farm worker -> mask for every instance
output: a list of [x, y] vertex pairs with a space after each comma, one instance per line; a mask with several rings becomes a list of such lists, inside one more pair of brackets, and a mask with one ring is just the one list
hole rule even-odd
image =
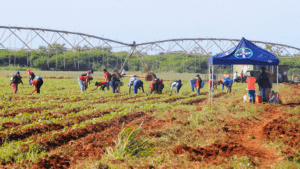
[[125, 69], [123, 67], [121, 74], [122, 75], [126, 75]]
[[234, 78], [234, 83], [238, 82], [237, 81], [237, 70], [234, 74], [233, 80]]
[[244, 76], [243, 69], [240, 74], [241, 80], [243, 84], [244, 82]]
[[111, 76], [109, 72], [105, 69], [103, 69], [104, 76], [106, 84], [107, 90], [109, 90], [109, 85], [111, 78]]
[[33, 94], [36, 90], [39, 95], [40, 93], [40, 89], [43, 84], [43, 82], [42, 77], [38, 76], [36, 76], [35, 80], [34, 80], [31, 82], [32, 86], [35, 86], [35, 88], [32, 92]]
[[212, 92], [214, 88], [215, 89], [217, 89], [217, 84], [218, 86], [220, 82], [219, 82], [215, 80], [213, 82], [213, 88], [212, 87], [212, 80], [211, 78], [208, 82], [210, 87], [210, 89]]
[[84, 92], [86, 88], [88, 83], [89, 83], [89, 79], [88, 75], [86, 76], [81, 76], [77, 79], [81, 89], [81, 92]]
[[164, 87], [163, 80], [158, 78], [155, 78], [150, 85], [149, 85], [151, 89], [150, 93], [152, 94], [152, 92], [154, 92], [158, 94], [161, 94]]
[[21, 83], [22, 83], [23, 86], [23, 83], [21, 79], [23, 78], [20, 76], [20, 72], [18, 70], [15, 75], [12, 76], [10, 81], [10, 85], [13, 86], [14, 90], [14, 94], [17, 93], [18, 88], [18, 84]]
[[189, 80], [190, 85], [191, 87], [191, 91], [194, 92], [194, 88], [196, 88], [196, 80], [193, 78]]
[[96, 88], [91, 91], [93, 91], [97, 89], [99, 86], [101, 90], [104, 91], [105, 85], [105, 81], [103, 82], [98, 82], [100, 83], [96, 82], [95, 84]]
[[267, 102], [266, 95], [266, 90], [267, 88], [271, 88], [271, 83], [268, 75], [265, 71], [265, 67], [261, 67], [261, 71], [262, 71], [258, 79], [259, 90], [262, 92], [262, 96], [263, 102]]
[[93, 80], [93, 77], [90, 75], [93, 74], [93, 70], [89, 70], [85, 73], [81, 74], [81, 76], [89, 76], [89, 80]]
[[256, 77], [255, 79], [254, 74], [251, 70], [250, 74], [250, 78], [249, 76], [246, 81], [247, 83], [247, 93], [249, 97], [249, 101], [252, 101], [254, 105], [255, 101], [255, 87]]
[[35, 76], [35, 74], [31, 71], [29, 69], [25, 70], [28, 72], [29, 78], [28, 83], [29, 81], [29, 85], [31, 85], [31, 81], [34, 80]]
[[130, 77], [128, 84], [127, 84], [129, 88], [129, 95], [131, 91], [131, 87], [134, 85], [134, 81], [136, 80], [136, 77], [132, 77], [131, 79]]
[[134, 81], [133, 87], [133, 91], [135, 95], [136, 94], [138, 93], [138, 89], [141, 88], [142, 88], [143, 94], [144, 92], [143, 82], [141, 80], [137, 79]]
[[171, 86], [171, 94], [173, 90], [173, 87], [176, 87], [177, 89], [176, 91], [178, 95], [179, 93], [179, 91], [183, 84], [181, 83], [181, 79], [179, 79], [177, 80], [173, 82], [172, 82], [170, 86]]
[[230, 79], [229, 75], [228, 77], [224, 78], [222, 84], [222, 92], [224, 90], [224, 86], [228, 87], [227, 88], [227, 94], [228, 92], [231, 93], [232, 83], [233, 85], [233, 81], [234, 80]]
[[115, 93], [117, 92], [117, 94], [120, 90], [120, 86], [123, 84], [120, 82], [120, 79], [116, 77], [112, 77], [110, 82], [109, 83], [112, 88], [114, 94]]
[[196, 77], [196, 86], [197, 92], [197, 96], [200, 96], [200, 91], [202, 83], [202, 80], [200, 76], [198, 74]]
[[282, 82], [282, 75], [279, 73], [278, 72], [279, 82]]

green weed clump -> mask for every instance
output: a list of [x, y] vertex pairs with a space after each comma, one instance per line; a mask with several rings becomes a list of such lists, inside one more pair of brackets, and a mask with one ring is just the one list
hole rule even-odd
[[106, 149], [105, 155], [104, 155], [103, 159], [112, 160], [121, 160], [129, 156], [133, 156], [138, 158], [142, 157], [146, 157], [151, 155], [154, 149], [149, 142], [149, 140], [143, 140], [140, 138], [136, 138], [137, 134], [141, 131], [140, 127], [136, 129], [135, 130], [134, 126], [124, 129], [119, 133], [118, 138], [115, 142], [115, 147], [113, 148], [110, 147]]

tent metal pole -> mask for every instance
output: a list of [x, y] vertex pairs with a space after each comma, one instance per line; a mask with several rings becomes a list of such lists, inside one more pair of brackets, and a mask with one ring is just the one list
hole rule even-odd
[[210, 104], [210, 94], [211, 94], [209, 82], [210, 80], [210, 63], [209, 65], [208, 72], [209, 76], [208, 74], [209, 79], [208, 80], [209, 94], [209, 100], [208, 98]]
[[278, 92], [278, 64], [277, 66], [277, 105], [279, 101]]
[[214, 65], [212, 65], [212, 97], [211, 104], [213, 104], [213, 91], [214, 85], [213, 87], [214, 77]]

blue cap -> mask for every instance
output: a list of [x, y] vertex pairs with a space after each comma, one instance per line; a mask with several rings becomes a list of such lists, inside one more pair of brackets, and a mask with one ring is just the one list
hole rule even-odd
[[18, 72], [17, 70], [16, 74], [20, 74], [19, 70]]

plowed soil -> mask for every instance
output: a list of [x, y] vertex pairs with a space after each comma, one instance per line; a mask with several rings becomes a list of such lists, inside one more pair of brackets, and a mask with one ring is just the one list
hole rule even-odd
[[164, 100], [161, 102], [168, 103], [172, 103], [176, 101], [181, 99], [185, 99], [187, 97], [176, 97], [178, 98], [173, 98], [165, 100]]
[[298, 127], [295, 123], [294, 125], [286, 121], [283, 117], [278, 117], [280, 118], [275, 119], [269, 123], [265, 126], [263, 132], [264, 130], [265, 136], [266, 138], [274, 141], [279, 139], [280, 140], [284, 142], [286, 144], [292, 147], [297, 148], [299, 149], [300, 141], [300, 136], [299, 125]]
[[68, 157], [56, 155], [54, 154], [50, 156], [51, 157], [46, 156], [42, 159], [40, 158], [36, 164], [37, 165], [32, 168], [35, 169], [51, 169], [49, 168], [58, 169], [65, 169], [70, 167], [70, 159]]
[[252, 148], [248, 148], [244, 146], [237, 143], [229, 142], [225, 142], [227, 143], [220, 143], [214, 144], [201, 148], [202, 147], [196, 148], [192, 148], [188, 146], [184, 145], [180, 145], [176, 147], [173, 151], [173, 153], [177, 155], [180, 154], [184, 154], [182, 153], [187, 152], [191, 155], [190, 156], [189, 160], [194, 161], [204, 161], [215, 164], [219, 164], [223, 163], [216, 157], [230, 157], [234, 155], [241, 156], [243, 156], [260, 157], [264, 159], [269, 159], [268, 154], [264, 153], [264, 152], [257, 149]]

